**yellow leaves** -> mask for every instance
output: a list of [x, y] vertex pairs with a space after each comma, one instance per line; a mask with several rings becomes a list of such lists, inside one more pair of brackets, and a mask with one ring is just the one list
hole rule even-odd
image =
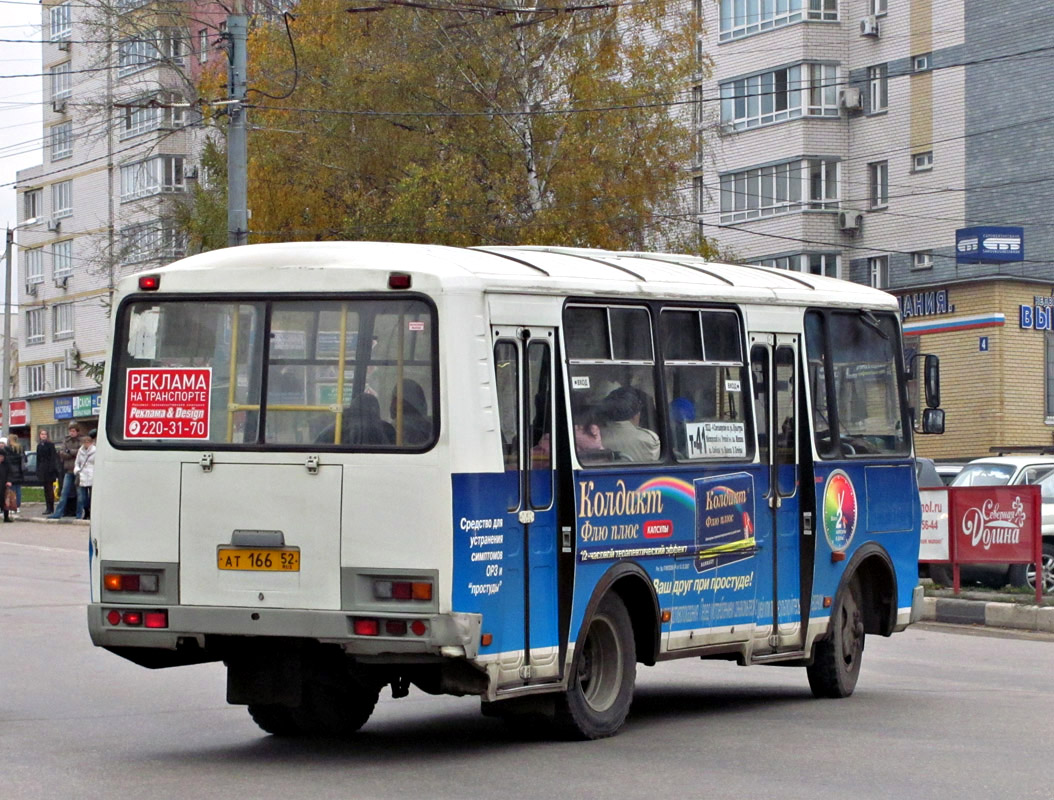
[[[694, 241], [695, 225], [676, 216], [684, 194], [691, 136], [676, 100], [691, 81], [695, 17], [674, 12], [687, 4], [651, 2], [589, 12], [530, 17], [531, 24], [514, 27], [515, 18], [391, 7], [376, 13], [346, 13], [347, 6], [326, 0], [303, 0], [291, 25], [296, 62], [283, 26], [272, 24], [254, 28], [249, 45], [249, 87], [280, 96], [296, 83], [292, 97], [277, 102], [252, 92], [249, 186], [253, 241], [346, 237], [465, 244], [500, 242], [638, 247], [665, 240]], [[223, 87], [214, 74], [203, 82], [208, 97]]]

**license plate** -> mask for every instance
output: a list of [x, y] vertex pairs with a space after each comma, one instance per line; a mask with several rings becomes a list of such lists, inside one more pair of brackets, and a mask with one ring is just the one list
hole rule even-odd
[[274, 571], [293, 572], [300, 572], [300, 553], [298, 549], [278, 548], [219, 548], [217, 555], [217, 565], [220, 570]]

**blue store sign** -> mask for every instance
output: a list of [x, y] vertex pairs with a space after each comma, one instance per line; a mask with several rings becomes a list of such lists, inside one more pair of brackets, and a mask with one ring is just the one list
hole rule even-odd
[[1024, 241], [1023, 228], [1003, 226], [980, 226], [956, 230], [956, 263], [1013, 262], [1024, 260]]
[[73, 418], [73, 397], [54, 398], [54, 417], [56, 420]]

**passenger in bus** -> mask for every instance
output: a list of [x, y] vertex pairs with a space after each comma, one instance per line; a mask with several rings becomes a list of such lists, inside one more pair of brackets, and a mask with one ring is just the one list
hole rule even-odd
[[[427, 414], [427, 403], [425, 393], [420, 384], [411, 379], [403, 379], [402, 412], [402, 444], [416, 445], [428, 443], [432, 436], [432, 423]], [[393, 431], [398, 430], [398, 392], [396, 388], [391, 395], [390, 414]], [[399, 441], [397, 437], [393, 437], [393, 441]]]
[[345, 412], [342, 427], [342, 443], [347, 444], [392, 444], [395, 438], [393, 425], [382, 420], [380, 413], [380, 404], [376, 396], [367, 390], [355, 400]]
[[660, 439], [656, 433], [640, 426], [640, 418], [644, 405], [639, 390], [628, 386], [623, 386], [611, 392], [601, 404], [599, 412], [602, 419], [601, 434], [605, 446], [635, 462], [654, 461], [658, 459], [660, 452]]

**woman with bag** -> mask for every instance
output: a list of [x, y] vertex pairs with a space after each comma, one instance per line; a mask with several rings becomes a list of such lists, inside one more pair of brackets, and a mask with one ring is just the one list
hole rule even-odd
[[16, 498], [16, 506], [14, 510], [17, 515], [21, 504], [21, 490], [24, 479], [24, 469], [25, 455], [24, 450], [19, 441], [17, 434], [11, 432], [4, 450], [5, 460], [8, 466], [10, 486], [14, 491]]
[[77, 499], [77, 519], [90, 519], [90, 512], [94, 467], [96, 429], [92, 429], [82, 440], [82, 444], [77, 453], [74, 468], [74, 475], [78, 486]]

